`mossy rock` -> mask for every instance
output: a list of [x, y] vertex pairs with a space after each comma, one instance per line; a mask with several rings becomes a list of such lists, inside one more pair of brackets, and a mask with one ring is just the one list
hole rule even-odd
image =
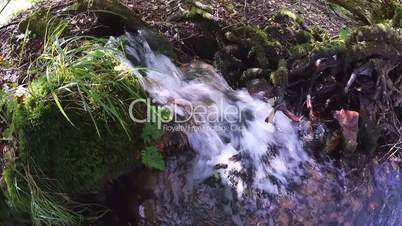
[[118, 0], [80, 0], [70, 9], [74, 9], [79, 12], [86, 11], [94, 11], [98, 18], [100, 23], [104, 25], [109, 26], [113, 29], [119, 30], [124, 32], [125, 29], [131, 30], [135, 30], [139, 28], [145, 28], [149, 26], [146, 23], [142, 21], [140, 16], [135, 14], [135, 13], [124, 5]]
[[303, 26], [304, 22], [303, 18], [288, 10], [284, 10], [286, 9], [282, 10], [273, 17], [272, 20], [278, 23], [286, 24], [291, 23], [296, 23]]
[[311, 42], [312, 43], [305, 43], [291, 46], [289, 51], [292, 57], [296, 58], [302, 56], [311, 56], [313, 59], [321, 56], [328, 56], [343, 53], [347, 55], [348, 60], [353, 61], [358, 61], [365, 58], [375, 56], [393, 59], [401, 57], [402, 47], [402, 31], [394, 28], [388, 24], [376, 24], [378, 25], [367, 26], [363, 26], [352, 30], [347, 37], [346, 40], [336, 39]]
[[402, 6], [400, 5], [395, 9], [394, 14], [392, 18], [392, 26], [398, 28], [402, 28]]
[[345, 51], [345, 42], [340, 40], [331, 40], [327, 41], [309, 43], [306, 43], [292, 46], [289, 50], [290, 54], [294, 57], [306, 56], [308, 55], [312, 56], [317, 55], [315, 56], [326, 55], [332, 55]]
[[[125, 68], [112, 50], [106, 49], [94, 41], [84, 41], [77, 53], [70, 50], [64, 50], [70, 54], [68, 66], [64, 63], [59, 64], [55, 61], [51, 61], [53, 67], [49, 68], [50, 62], [46, 63], [46, 69], [36, 68], [36, 71], [46, 70], [48, 76], [37, 77], [28, 87], [29, 93], [22, 98], [15, 98], [8, 104], [8, 111], [13, 113], [9, 131], [17, 141], [17, 153], [16, 166], [31, 167], [38, 168], [38, 172], [42, 172], [59, 192], [68, 193], [78, 193], [96, 191], [102, 188], [105, 182], [122, 174], [135, 163], [135, 155], [141, 152], [142, 139], [138, 139], [141, 130], [130, 118], [128, 110], [131, 101], [136, 98], [145, 98], [145, 95], [136, 77], [131, 74], [130, 70]], [[68, 89], [60, 88], [67, 85]], [[54, 58], [61, 57], [57, 54]]]
[[269, 25], [264, 28], [264, 32], [268, 34], [271, 38], [276, 40], [280, 42], [284, 46], [288, 47], [297, 44], [308, 43], [312, 41], [316, 38], [314, 33], [307, 29], [307, 28], [304, 24], [304, 20], [300, 17], [293, 13], [287, 10], [283, 10], [274, 16], [269, 20]]
[[340, 6], [349, 11], [353, 18], [359, 20], [367, 25], [372, 25], [380, 23], [388, 23], [398, 12], [402, 6], [399, 0], [376, 1], [364, 0], [329, 0], [329, 2], [333, 3]]
[[389, 23], [393, 26], [397, 28], [401, 27], [401, 20], [402, 4], [396, 0], [391, 0], [390, 2], [384, 3], [378, 7], [373, 9], [371, 16], [371, 20], [372, 24], [385, 23]]
[[402, 49], [402, 32], [400, 29], [396, 29], [392, 28], [389, 24], [380, 24], [376, 25], [370, 26], [365, 26], [355, 29], [350, 35], [346, 43], [347, 52], [351, 60], [357, 61], [364, 58], [376, 56], [391, 59], [396, 59], [401, 57]]
[[147, 41], [152, 49], [171, 58], [176, 59], [176, 56], [174, 48], [170, 41], [166, 39], [166, 37], [158, 31], [150, 27], [149, 25], [142, 21], [141, 17], [125, 6], [118, 1], [114, 0], [80, 0], [70, 7], [70, 10], [78, 12], [94, 11], [98, 17], [99, 23], [103, 26], [95, 32], [95, 36], [118, 36], [123, 34], [127, 31], [135, 32], [141, 29]]
[[279, 62], [277, 70], [271, 73], [270, 77], [271, 81], [274, 86], [279, 87], [287, 84], [288, 82], [288, 73], [287, 64], [286, 60], [282, 59]]
[[57, 30], [62, 31], [62, 36], [66, 36], [69, 32], [67, 28], [68, 26], [67, 22], [51, 14], [51, 12], [44, 9], [39, 9], [41, 10], [34, 11], [34, 13], [23, 20], [19, 25], [19, 32], [25, 33], [28, 29], [34, 37], [40, 38], [44, 38], [46, 34], [49, 34]]
[[189, 11], [186, 14], [187, 19], [195, 21], [208, 21], [212, 22], [217, 20], [211, 13], [205, 10], [195, 6], [191, 6]]
[[215, 54], [214, 59], [214, 65], [222, 74], [227, 82], [233, 87], [235, 87], [239, 85], [240, 77], [241, 79], [242, 72], [245, 68], [245, 66], [241, 60], [230, 54], [226, 53], [223, 51], [219, 51]]
[[278, 62], [278, 58], [282, 52], [282, 47], [279, 41], [273, 39], [260, 29], [248, 26], [245, 26], [234, 29], [232, 32], [227, 32], [226, 37], [229, 41], [234, 42], [249, 50], [248, 54], [250, 58], [255, 60], [255, 67], [260, 67], [264, 69], [271, 67], [275, 67]]
[[72, 121], [79, 122], [76, 127], [72, 126], [63, 116], [55, 104], [44, 103], [39, 100], [30, 100], [18, 106], [15, 112], [13, 121], [15, 128], [15, 133], [18, 137], [18, 145], [19, 161], [23, 161], [25, 165], [37, 166], [49, 178], [55, 179], [61, 192], [70, 193], [76, 193], [94, 191], [101, 189], [102, 184], [109, 179], [117, 177], [129, 168], [130, 164], [133, 164], [136, 148], [129, 140], [125, 132], [117, 128], [109, 128], [114, 132], [109, 132], [105, 127], [101, 131], [103, 136], [99, 138], [88, 114], [81, 114], [70, 112], [69, 116]]
[[161, 33], [148, 30], [144, 30], [140, 31], [142, 32], [146, 40], [150, 46], [152, 50], [167, 56], [173, 59], [176, 59], [176, 56], [174, 47], [170, 41], [162, 34]]

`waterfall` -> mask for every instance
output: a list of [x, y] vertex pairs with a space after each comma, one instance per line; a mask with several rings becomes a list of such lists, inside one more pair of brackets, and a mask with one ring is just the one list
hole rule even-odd
[[201, 182], [212, 175], [218, 174], [224, 184], [236, 190], [239, 197], [246, 191], [252, 189], [273, 194], [283, 194], [290, 183], [299, 181], [303, 173], [303, 163], [311, 160], [303, 149], [302, 143], [299, 139], [297, 130], [289, 118], [281, 111], [277, 111], [268, 103], [249, 94], [247, 90], [233, 90], [216, 70], [211, 66], [204, 63], [194, 63], [185, 70], [179, 69], [167, 56], [154, 52], [150, 47], [147, 40], [150, 36], [148, 32], [142, 30], [137, 33], [127, 33], [122, 38], [125, 43], [127, 61], [135, 71], [137, 67], [146, 67], [145, 71], [140, 72], [141, 81], [145, 89], [156, 103], [169, 109], [174, 115], [173, 126], [182, 125], [183, 132], [188, 136], [189, 144], [196, 153], [193, 168], [187, 177], [196, 182]]

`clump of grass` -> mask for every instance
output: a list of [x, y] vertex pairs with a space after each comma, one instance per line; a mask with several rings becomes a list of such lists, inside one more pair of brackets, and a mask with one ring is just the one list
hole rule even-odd
[[[137, 138], [139, 128], [130, 119], [128, 109], [132, 100], [145, 97], [145, 93], [131, 70], [121, 63], [119, 50], [106, 47], [107, 40], [93, 37], [76, 37], [62, 38], [65, 26], [61, 25], [47, 31], [43, 52], [30, 66], [29, 72], [31, 83], [27, 85], [27, 93], [21, 97], [12, 97], [7, 106], [7, 112], [12, 112], [8, 134], [12, 135], [17, 140], [15, 166], [9, 166], [3, 173], [7, 186], [7, 197], [12, 207], [24, 213], [28, 213], [35, 225], [81, 225], [83, 218], [66, 200], [69, 195], [101, 190], [106, 181], [121, 175], [135, 162], [135, 154], [140, 155], [142, 140]], [[31, 174], [27, 167], [34, 165], [41, 177]], [[40, 178], [50, 178], [45, 180]]]
[[145, 94], [135, 76], [121, 62], [117, 56], [121, 52], [104, 47], [107, 40], [91, 37], [76, 37], [59, 39], [63, 32], [61, 27], [48, 34], [43, 53], [31, 65], [31, 75], [35, 78], [28, 87], [28, 93], [18, 105], [14, 103], [12, 129], [18, 140], [19, 158], [27, 163], [35, 162], [51, 178], [56, 178], [61, 182], [61, 186], [65, 192], [73, 192], [88, 191], [105, 179], [120, 174], [133, 160], [133, 142], [135, 127], [129, 116], [128, 107], [131, 101], [138, 98], [143, 98]]
[[[68, 200], [64, 198], [59, 194], [44, 191], [42, 187], [47, 183], [43, 181], [35, 175], [31, 174], [29, 167], [23, 167], [23, 173], [14, 167], [9, 167], [2, 173], [6, 181], [8, 193], [7, 193], [9, 200], [11, 200], [12, 207], [23, 212], [29, 213], [33, 224], [38, 225], [81, 225], [83, 221], [84, 217], [78, 213], [64, 206], [68, 206]], [[39, 186], [38, 181], [41, 182]], [[48, 190], [52, 189], [47, 188]]]
[[[99, 136], [101, 136], [98, 122], [107, 123], [110, 121], [116, 121], [121, 126], [128, 136], [130, 132], [128, 126], [130, 120], [127, 109], [127, 103], [135, 99], [144, 97], [144, 93], [136, 78], [120, 61], [115, 55], [120, 53], [111, 49], [104, 48], [105, 40], [91, 37], [77, 37], [64, 40], [54, 40], [51, 46], [45, 46], [45, 52], [37, 59], [35, 69], [41, 71], [45, 71], [45, 77], [37, 83], [33, 83], [31, 87], [32, 96], [36, 97], [50, 94], [63, 116], [74, 126], [66, 111], [70, 109], [74, 109], [85, 112], [90, 116]], [[61, 100], [67, 100], [66, 110], [62, 107]]]

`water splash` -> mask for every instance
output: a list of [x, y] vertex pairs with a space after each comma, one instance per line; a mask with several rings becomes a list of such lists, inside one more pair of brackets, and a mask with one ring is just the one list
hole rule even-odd
[[[245, 90], [233, 90], [222, 77], [213, 67], [202, 63], [196, 63], [189, 66], [184, 72], [174, 65], [167, 56], [153, 52], [146, 40], [150, 35], [145, 31], [140, 31], [136, 34], [128, 33], [124, 36], [127, 58], [132, 66], [142, 66], [148, 68], [143, 74], [142, 79], [143, 86], [155, 102], [170, 109], [178, 119], [187, 119], [182, 121], [191, 146], [197, 154], [193, 170], [188, 174], [188, 179], [199, 183], [217, 172], [223, 182], [236, 190], [239, 197], [247, 190], [259, 190], [275, 194], [285, 193], [288, 185], [293, 182], [298, 182], [303, 172], [302, 164], [306, 161], [311, 161], [303, 149], [302, 144], [292, 123], [281, 111], [275, 111], [269, 103], [253, 97]], [[267, 123], [267, 118], [271, 119]]]

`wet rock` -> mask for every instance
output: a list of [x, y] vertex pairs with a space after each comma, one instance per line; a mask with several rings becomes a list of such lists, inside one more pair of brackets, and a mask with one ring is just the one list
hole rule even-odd
[[175, 131], [173, 132], [165, 133], [162, 137], [158, 145], [159, 150], [165, 154], [166, 156], [170, 156], [176, 154], [182, 153], [184, 151], [188, 150], [189, 146], [187, 137], [185, 133], [180, 131]]
[[263, 69], [259, 68], [250, 68], [246, 70], [242, 73], [241, 80], [245, 82], [250, 80], [253, 79], [261, 77], [263, 74]]
[[235, 87], [239, 85], [240, 78], [242, 74], [242, 72], [245, 68], [245, 66], [242, 60], [232, 55], [226, 53], [222, 51], [218, 51], [215, 55], [214, 60], [214, 64], [217, 69], [221, 72], [227, 82], [233, 87]]
[[340, 139], [336, 140], [334, 134], [331, 134], [329, 128], [323, 123], [319, 123], [305, 120], [301, 120], [298, 125], [299, 125], [299, 133], [301, 134], [304, 144], [306, 148], [317, 152], [318, 153], [324, 150], [328, 153], [332, 152], [338, 145]]
[[376, 150], [378, 146], [378, 142], [382, 133], [381, 130], [377, 124], [376, 115], [380, 111], [376, 108], [374, 103], [370, 101], [366, 98], [361, 97], [360, 100], [361, 107], [360, 108], [360, 118], [361, 124], [359, 128], [359, 143], [364, 150], [368, 153], [373, 154]]
[[77, 2], [74, 8], [78, 11], [94, 11], [98, 18], [98, 22], [102, 25], [97, 35], [122, 35], [126, 30], [133, 31], [137, 30], [139, 28], [146, 28], [149, 26], [142, 21], [140, 16], [137, 15], [119, 1], [115, 0], [81, 0]]
[[251, 95], [261, 99], [267, 98], [268, 99], [274, 97], [274, 89], [272, 85], [265, 79], [253, 79], [247, 83], [247, 89]]
[[215, 170], [222, 169], [227, 169], [228, 167], [228, 165], [226, 164], [216, 164], [214, 167]]
[[328, 136], [325, 142], [325, 152], [330, 153], [328, 154], [333, 154], [337, 148], [341, 143], [342, 141], [342, 137], [339, 131], [334, 131]]
[[195, 38], [191, 40], [193, 44], [195, 53], [200, 57], [204, 59], [210, 59], [212, 60], [217, 50], [218, 46], [217, 42], [214, 38], [203, 36], [199, 37], [195, 37]]
[[182, 70], [184, 73], [186, 78], [190, 80], [197, 79], [201, 80], [208, 83], [208, 84], [212, 84], [224, 86], [226, 85], [226, 81], [221, 77], [213, 66], [204, 62], [200, 61], [196, 61], [190, 64], [182, 65]]
[[167, 38], [160, 33], [149, 30], [143, 30], [142, 33], [152, 50], [167, 56], [173, 59], [177, 58], [176, 57], [175, 51], [173, 46], [171, 42], [167, 40]]

